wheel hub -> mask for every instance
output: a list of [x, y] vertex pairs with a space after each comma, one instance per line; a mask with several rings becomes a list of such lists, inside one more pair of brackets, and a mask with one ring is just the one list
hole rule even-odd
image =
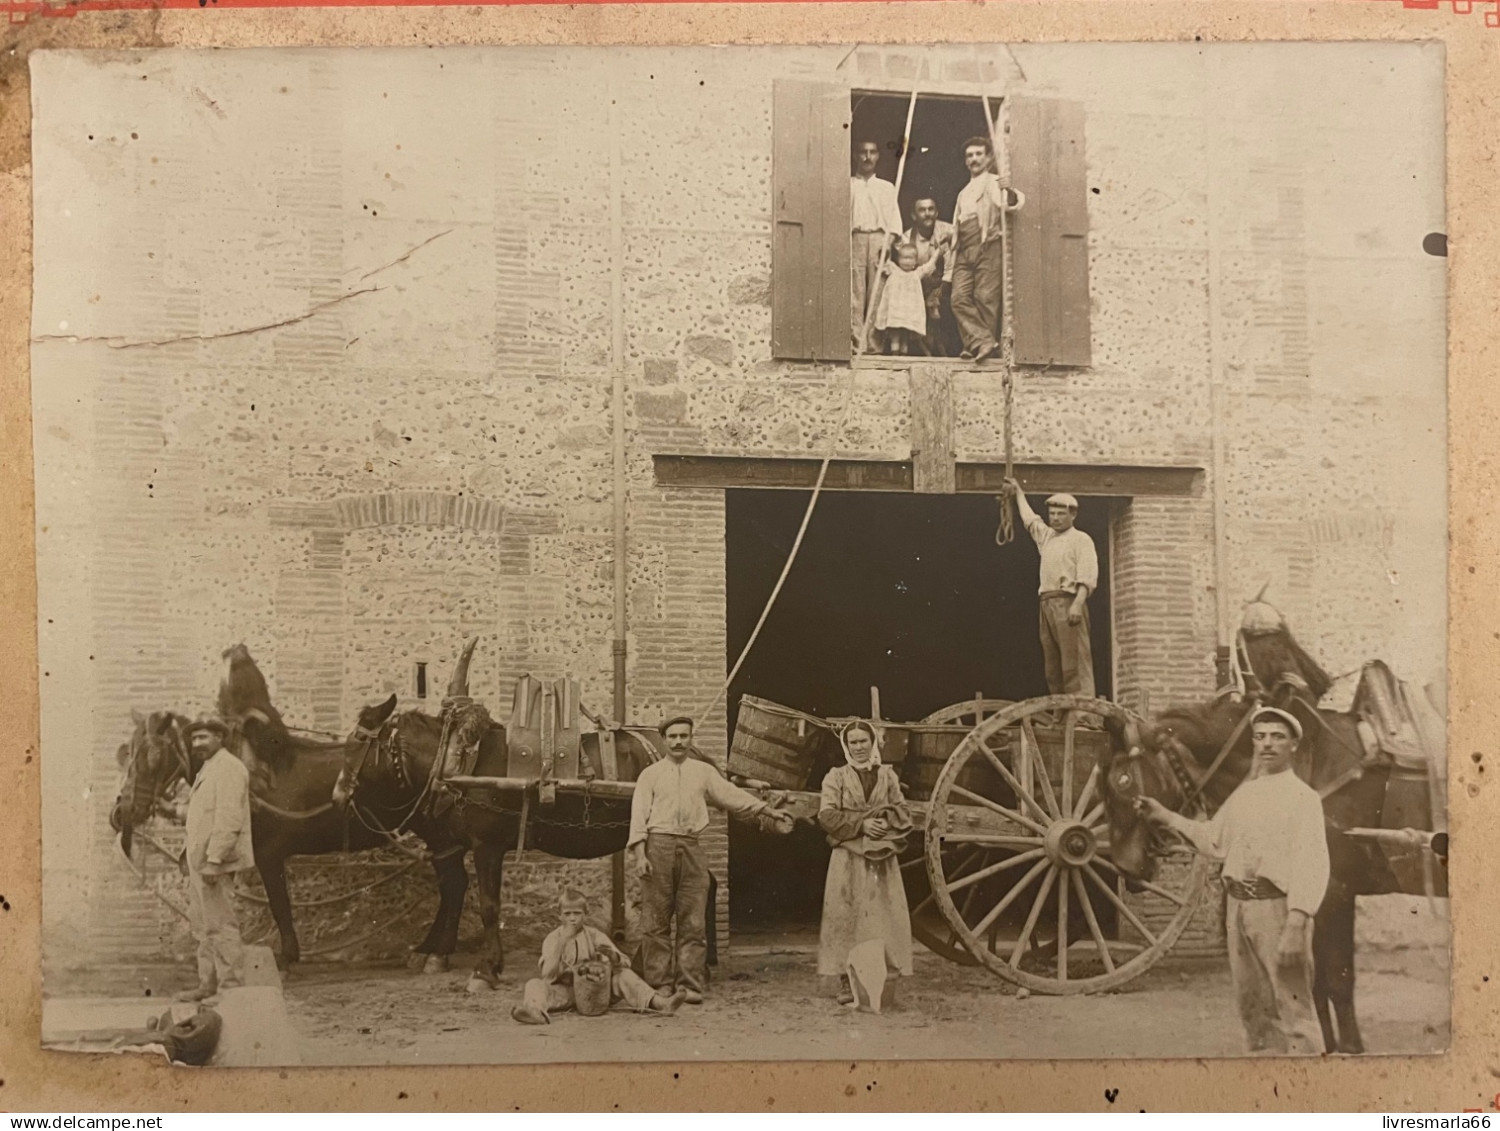
[[1071, 867], [1080, 867], [1094, 859], [1098, 846], [1094, 833], [1079, 820], [1057, 820], [1049, 828], [1046, 834], [1044, 846], [1048, 856], [1055, 864]]

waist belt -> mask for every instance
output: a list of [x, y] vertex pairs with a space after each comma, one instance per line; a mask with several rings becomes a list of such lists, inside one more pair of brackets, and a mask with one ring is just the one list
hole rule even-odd
[[1071, 599], [1076, 596], [1076, 591], [1064, 590], [1051, 590], [1049, 591], [1042, 591], [1039, 595], [1040, 599], [1044, 600], [1049, 599], [1064, 598]]
[[1284, 897], [1285, 893], [1270, 881], [1262, 877], [1256, 877], [1247, 881], [1225, 876], [1223, 880], [1227, 894], [1236, 899], [1244, 901], [1269, 900]]

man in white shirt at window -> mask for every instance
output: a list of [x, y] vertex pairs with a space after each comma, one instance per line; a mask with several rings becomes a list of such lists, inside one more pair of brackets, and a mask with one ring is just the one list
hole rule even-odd
[[862, 140], [856, 147], [856, 172], [850, 179], [851, 265], [851, 339], [855, 352], [865, 352], [864, 333], [869, 303], [874, 299], [883, 250], [888, 251], [900, 238], [903, 229], [895, 185], [875, 176], [880, 154], [880, 146], [874, 140]]
[[998, 355], [1003, 283], [1002, 217], [1006, 196], [993, 169], [994, 153], [991, 140], [975, 136], [965, 142], [964, 159], [972, 180], [957, 194], [953, 223], [956, 230], [956, 249], [951, 304], [964, 346], [963, 358], [983, 361]]
[[1210, 821], [1196, 821], [1174, 813], [1153, 798], [1141, 797], [1134, 803], [1143, 816], [1182, 833], [1200, 853], [1223, 861], [1223, 878], [1228, 896], [1226, 922], [1231, 972], [1250, 1050], [1317, 1054], [1324, 1048], [1312, 998], [1312, 922], [1324, 898], [1331, 873], [1323, 809], [1318, 794], [1290, 769], [1303, 728], [1293, 714], [1263, 706], [1252, 716], [1253, 763], [1251, 773]]
[[1040, 600], [1039, 625], [1049, 694], [1095, 695], [1090, 625], [1087, 598], [1098, 586], [1098, 558], [1092, 539], [1075, 525], [1079, 503], [1071, 494], [1055, 494], [1047, 500], [1048, 519], [1042, 520], [1031, 508], [1017, 480], [1005, 479], [1006, 493], [1014, 499], [1024, 527], [1036, 543], [1040, 554]]
[[926, 302], [928, 329], [926, 343], [930, 356], [946, 356], [942, 332], [947, 316], [945, 310], [949, 305], [954, 271], [955, 230], [952, 224], [939, 219], [936, 201], [928, 196], [914, 201], [912, 216], [913, 226], [904, 233], [903, 241], [917, 249], [918, 274], [921, 278]]

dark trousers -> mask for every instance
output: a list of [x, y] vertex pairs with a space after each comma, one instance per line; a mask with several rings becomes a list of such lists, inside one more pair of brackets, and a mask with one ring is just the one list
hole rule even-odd
[[981, 245], [978, 220], [966, 219], [959, 226], [950, 305], [966, 351], [974, 353], [995, 346], [999, 332], [1003, 292], [1002, 243], [997, 238]]
[[[644, 980], [659, 990], [675, 984], [702, 992], [706, 987], [706, 923], [709, 876], [706, 856], [696, 837], [650, 832], [646, 841], [646, 854], [652, 873], [642, 880], [641, 953]], [[676, 952], [674, 956], [670, 933], [674, 913], [676, 918]]]
[[1071, 694], [1093, 697], [1095, 692], [1088, 607], [1084, 604], [1081, 622], [1075, 626], [1068, 623], [1068, 614], [1074, 599], [1072, 595], [1043, 596], [1040, 603], [1039, 624], [1049, 694]]

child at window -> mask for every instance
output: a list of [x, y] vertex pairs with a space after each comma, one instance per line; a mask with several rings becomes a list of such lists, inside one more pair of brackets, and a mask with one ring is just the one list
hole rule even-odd
[[636, 1011], [670, 1015], [676, 1013], [687, 995], [683, 989], [672, 995], [659, 994], [629, 967], [627, 960], [604, 932], [583, 922], [588, 907], [586, 898], [577, 889], [564, 890], [559, 902], [561, 925], [546, 936], [543, 942], [539, 964], [542, 977], [529, 980], [524, 987], [522, 1003], [512, 1009], [513, 1020], [537, 1025], [550, 1023], [550, 1013], [574, 1008], [574, 973], [577, 968], [594, 960], [604, 960], [611, 968], [610, 1003], [622, 1001]]
[[921, 276], [918, 272], [918, 253], [913, 243], [902, 243], [895, 248], [893, 261], [886, 264], [885, 271], [886, 278], [875, 322], [876, 328], [885, 334], [887, 353], [902, 355], [918, 354], [926, 356], [927, 311]]

